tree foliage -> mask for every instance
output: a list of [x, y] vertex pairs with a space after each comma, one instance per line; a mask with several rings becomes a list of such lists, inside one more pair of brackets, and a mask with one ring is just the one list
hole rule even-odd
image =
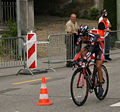
[[109, 19], [112, 25], [112, 29], [116, 30], [117, 28], [117, 11], [116, 0], [104, 0], [104, 9], [106, 9], [108, 11]]
[[[117, 28], [117, 8], [116, 4], [117, 0], [104, 0], [104, 10], [105, 8], [108, 12], [109, 19], [111, 23], [112, 27], [112, 30], [116, 30]], [[111, 47], [114, 47], [115, 43], [116, 39], [117, 41], [117, 37], [116, 33], [111, 33], [110, 42]]]

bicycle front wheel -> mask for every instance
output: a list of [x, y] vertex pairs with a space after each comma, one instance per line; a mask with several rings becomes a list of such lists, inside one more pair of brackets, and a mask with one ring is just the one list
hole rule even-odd
[[78, 68], [77, 70], [76, 68], [76, 70], [73, 74], [71, 81], [71, 85], [70, 86], [72, 99], [74, 103], [78, 106], [82, 106], [86, 101], [88, 96], [88, 81], [85, 77], [85, 76], [82, 72], [82, 70]]
[[[100, 100], [103, 100], [106, 96], [108, 92], [109, 84], [109, 78], [107, 68], [103, 65], [102, 65], [103, 79], [103, 85], [102, 86], [104, 91], [102, 96], [100, 98], [98, 94], [100, 94], [98, 92], [99, 86], [96, 86], [94, 89], [96, 97]], [[98, 76], [98, 72], [96, 68], [95, 75], [95, 82], [98, 82], [99, 81]]]

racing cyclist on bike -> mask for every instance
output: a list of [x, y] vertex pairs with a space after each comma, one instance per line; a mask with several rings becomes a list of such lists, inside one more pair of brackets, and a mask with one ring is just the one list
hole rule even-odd
[[[83, 25], [79, 27], [78, 33], [77, 50], [73, 60], [74, 60], [73, 62], [73, 66], [77, 66], [76, 65], [79, 61], [80, 54], [82, 59], [81, 61], [83, 62], [87, 60], [94, 52], [95, 54], [96, 66], [98, 70], [99, 84], [99, 96], [101, 97], [103, 93], [104, 89], [103, 91], [102, 85], [103, 79], [102, 69], [102, 65], [104, 53], [103, 51], [104, 47], [103, 43], [100, 41], [98, 41], [100, 37], [100, 36], [96, 34], [90, 33], [87, 25]], [[82, 44], [83, 43], [87, 44], [81, 51]]]

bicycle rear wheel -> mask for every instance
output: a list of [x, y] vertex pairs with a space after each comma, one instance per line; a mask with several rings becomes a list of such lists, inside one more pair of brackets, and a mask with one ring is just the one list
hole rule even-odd
[[84, 74], [83, 74], [81, 69], [77, 68], [79, 69], [75, 69], [77, 70], [73, 73], [73, 75], [71, 79], [71, 85], [70, 86], [72, 99], [74, 103], [78, 106], [82, 106], [85, 102], [87, 100], [88, 94], [88, 81], [84, 76]]
[[[102, 65], [103, 79], [103, 85], [102, 86], [104, 90], [103, 95], [100, 97], [99, 98], [98, 92], [99, 86], [96, 86], [94, 89], [96, 97], [100, 100], [103, 100], [106, 96], [108, 92], [109, 84], [109, 79], [108, 72], [105, 66], [103, 65]], [[98, 73], [97, 68], [94, 75], [95, 75], [95, 83], [97, 83], [99, 82], [98, 75]], [[97, 85], [98, 84], [96, 84], [96, 85]]]

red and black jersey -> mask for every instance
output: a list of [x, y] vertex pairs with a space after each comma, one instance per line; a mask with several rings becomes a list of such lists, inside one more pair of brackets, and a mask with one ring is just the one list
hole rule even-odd
[[[86, 57], [83, 57], [85, 60], [88, 59], [95, 50], [98, 49], [102, 52], [101, 53], [103, 52], [104, 46], [102, 42], [98, 41], [100, 37], [101, 36], [91, 33], [89, 33], [88, 38], [86, 41], [83, 42], [87, 45], [86, 49], [87, 47], [88, 51], [85, 56]], [[76, 53], [74, 59], [74, 61], [77, 61], [80, 56], [80, 55], [82, 44], [83, 43], [80, 37], [78, 39], [78, 43], [80, 43], [76, 45], [78, 45]], [[98, 50], [97, 51], [98, 53]]]

